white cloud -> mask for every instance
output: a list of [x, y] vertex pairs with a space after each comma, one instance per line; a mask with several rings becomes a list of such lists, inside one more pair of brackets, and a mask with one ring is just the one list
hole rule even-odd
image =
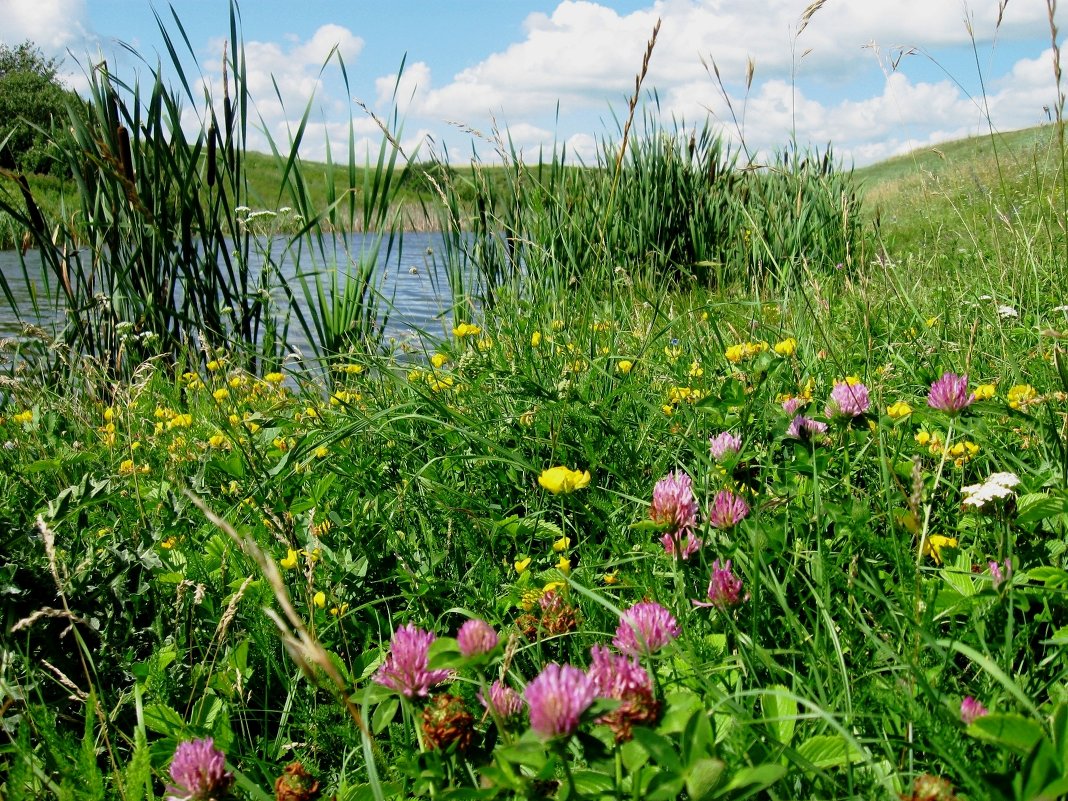
[[18, 44], [28, 39], [32, 41], [50, 55], [62, 55], [67, 47], [74, 47], [88, 39], [85, 4], [84, 0], [3, 0], [1, 12], [4, 24], [0, 30], [0, 41], [10, 45]]

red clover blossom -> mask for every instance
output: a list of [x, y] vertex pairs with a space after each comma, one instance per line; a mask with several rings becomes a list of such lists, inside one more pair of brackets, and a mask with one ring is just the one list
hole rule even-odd
[[584, 671], [572, 666], [549, 663], [543, 668], [542, 672], [526, 686], [524, 693], [529, 709], [531, 729], [545, 739], [572, 734], [578, 726], [581, 716], [595, 700], [596, 692], [594, 684]]
[[622, 613], [613, 643], [622, 653], [632, 656], [645, 655], [655, 652], [678, 637], [680, 630], [676, 620], [667, 609], [655, 602], [645, 601], [634, 605]]
[[409, 699], [427, 696], [430, 687], [445, 681], [450, 677], [450, 671], [445, 669], [428, 670], [428, 654], [430, 646], [437, 638], [431, 633], [420, 629], [413, 624], [409, 624], [396, 630], [391, 641], [388, 655], [373, 677], [374, 681], [398, 692]]
[[234, 782], [233, 774], [225, 770], [225, 753], [214, 747], [213, 738], [208, 738], [181, 742], [176, 749], [170, 768], [170, 774], [173, 784], [167, 786], [165, 794], [167, 801], [215, 801], [225, 796]]

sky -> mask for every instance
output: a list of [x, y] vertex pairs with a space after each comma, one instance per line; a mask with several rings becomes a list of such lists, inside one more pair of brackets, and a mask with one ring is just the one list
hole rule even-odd
[[[823, 149], [828, 143], [846, 164], [862, 165], [955, 138], [1038, 125], [1054, 115], [1058, 96], [1048, 6], [1044, 0], [829, 0], [660, 0], [519, 2], [511, 0], [244, 0], [238, 7], [257, 130], [249, 138], [250, 149], [267, 150], [267, 134], [283, 145], [310, 101], [312, 107], [301, 155], [322, 160], [328, 146], [345, 159], [351, 118], [359, 149], [377, 151], [382, 140], [377, 124], [359, 104], [386, 120], [396, 112], [403, 125], [398, 138], [412, 160], [497, 161], [500, 147], [515, 149], [528, 161], [562, 148], [569, 158], [593, 164], [604, 142], [617, 142], [654, 24], [662, 21], [642, 88], [643, 108], [657, 111], [663, 129], [688, 131], [708, 125], [759, 161], [791, 142]], [[157, 62], [170, 63], [159, 22], [180, 42], [178, 17], [193, 50], [186, 71], [197, 78], [193, 100], [186, 101], [184, 125], [195, 129], [205, 110], [204, 90], [221, 99], [223, 42], [229, 33], [228, 0], [0, 0], [0, 42], [11, 45], [30, 39], [48, 55], [63, 58], [63, 78], [78, 91], [87, 85], [86, 66], [105, 58], [113, 72], [130, 83]], [[1054, 19], [1061, 28], [1068, 22], [1063, 8]]]

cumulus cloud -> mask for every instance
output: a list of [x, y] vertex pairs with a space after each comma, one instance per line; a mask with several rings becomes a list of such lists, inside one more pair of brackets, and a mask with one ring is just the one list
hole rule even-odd
[[[866, 162], [942, 135], [964, 135], [982, 124], [982, 107], [951, 79], [930, 81], [931, 58], [900, 60], [900, 53], [913, 51], [931, 57], [941, 49], [974, 46], [995, 53], [994, 42], [1049, 38], [1049, 23], [1044, 5], [988, 2], [965, 5], [927, 0], [866, 0], [862, 2], [828, 2], [804, 24], [798, 0], [765, 0], [757, 13], [751, 0], [658, 0], [628, 14], [591, 0], [562, 0], [551, 13], [530, 13], [519, 39], [437, 84], [428, 64], [418, 63], [407, 86], [405, 111], [427, 122], [449, 119], [482, 129], [491, 119], [538, 128], [555, 117], [563, 121], [545, 141], [552, 142], [558, 130], [565, 141], [587, 135], [573, 151], [593, 155], [591, 121], [610, 107], [623, 112], [656, 19], [663, 20], [644, 86], [657, 89], [661, 112], [697, 125], [710, 114], [734, 138], [744, 134], [759, 149], [782, 145], [795, 133], [801, 141], [834, 142], [838, 149]], [[1048, 55], [1016, 64], [987, 99], [994, 125], [1011, 128], [1037, 123], [1050, 76]], [[389, 76], [379, 79], [379, 102], [394, 82]], [[756, 65], [755, 80], [748, 92], [744, 82], [750, 63]], [[740, 120], [735, 126], [722, 93], [726, 91]], [[714, 61], [722, 79], [722, 88], [710, 69]], [[857, 89], [856, 78], [864, 78], [865, 88]], [[524, 148], [534, 144], [524, 132]]]
[[49, 55], [62, 55], [67, 47], [75, 47], [89, 39], [84, 0], [5, 0], [2, 4], [3, 25], [0, 29], [0, 41], [11, 46], [30, 39]]

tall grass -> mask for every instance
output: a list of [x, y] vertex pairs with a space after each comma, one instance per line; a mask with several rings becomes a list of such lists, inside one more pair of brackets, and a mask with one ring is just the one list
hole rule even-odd
[[[230, 4], [230, 37], [224, 54], [223, 97], [214, 97], [209, 86], [197, 97], [188, 64], [197, 69], [195, 54], [175, 11], [170, 26], [156, 15], [177, 87], [172, 88], [162, 65], [148, 65], [149, 86], [125, 82], [103, 63], [90, 66], [88, 103], [69, 109], [70, 136], [57, 137], [57, 173], [72, 176], [74, 206], [62, 195], [56, 214], [45, 215], [46, 204], [22, 175], [3, 174], [17, 191], [0, 194], [0, 210], [33, 239], [34, 255], [23, 254], [23, 279], [33, 285], [39, 257], [46, 286], [41, 302], [62, 311], [64, 350], [100, 362], [115, 375], [128, 377], [145, 360], [162, 354], [175, 363], [190, 351], [206, 362], [219, 353], [259, 371], [276, 368], [289, 351], [293, 319], [320, 360], [356, 348], [375, 347], [383, 328], [385, 303], [376, 294], [381, 243], [387, 259], [394, 245], [395, 199], [400, 175], [395, 142], [386, 131], [377, 163], [359, 170], [351, 125], [344, 184], [339, 185], [332, 161], [327, 172], [326, 209], [315, 206], [299, 154], [312, 99], [287, 143], [270, 143], [281, 174], [273, 209], [256, 210], [261, 200], [251, 193], [246, 163], [248, 125], [253, 124], [237, 5]], [[287, 258], [299, 264], [298, 284], [292, 288], [280, 275]], [[370, 231], [370, 246], [356, 253], [349, 231]], [[284, 204], [296, 211], [278, 216]], [[198, 110], [190, 127], [189, 107]]]
[[825, 275], [837, 268], [851, 271], [866, 258], [860, 195], [850, 173], [836, 164], [831, 151], [805, 154], [794, 149], [782, 151], [769, 165], [740, 164], [738, 156], [710, 126], [689, 130], [678, 121], [665, 128], [657, 113], [645, 111], [638, 131], [630, 131], [625, 151], [615, 140], [603, 139], [595, 165], [571, 165], [563, 146], [529, 165], [506, 140], [497, 139], [497, 154], [503, 159], [505, 182], [492, 182], [477, 162], [465, 180], [477, 193], [471, 223], [459, 213], [458, 191], [446, 183], [447, 200], [440, 222], [450, 241], [446, 271], [453, 276], [477, 274], [481, 290], [490, 302], [498, 288], [530, 282], [533, 287], [562, 287], [581, 281], [610, 286], [620, 267], [673, 287], [694, 282], [711, 287], [735, 285], [774, 287], [799, 283], [808, 270]]

